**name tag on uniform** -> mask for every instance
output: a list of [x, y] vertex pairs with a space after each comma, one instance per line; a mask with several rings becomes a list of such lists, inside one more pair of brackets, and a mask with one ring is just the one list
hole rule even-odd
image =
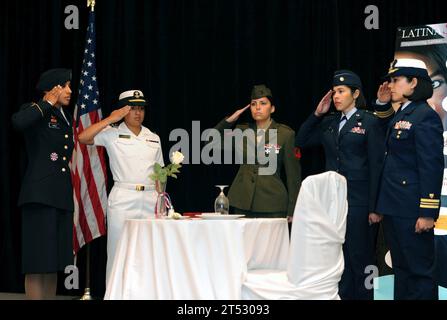
[[146, 139], [146, 142], [158, 143], [157, 144], [160, 142], [156, 140], [150, 140]]
[[126, 139], [131, 139], [131, 136], [129, 135], [120, 134], [119, 137], [119, 138]]

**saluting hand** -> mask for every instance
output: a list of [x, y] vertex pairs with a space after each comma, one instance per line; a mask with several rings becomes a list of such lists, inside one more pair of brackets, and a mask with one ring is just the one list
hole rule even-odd
[[111, 124], [119, 121], [122, 119], [130, 112], [131, 108], [130, 106], [125, 106], [125, 107], [118, 109], [112, 112], [108, 118], [108, 119]]
[[416, 220], [415, 231], [417, 233], [428, 232], [432, 229], [434, 228], [434, 219], [429, 217], [419, 217], [417, 221]]
[[321, 100], [318, 105], [315, 111], [315, 115], [318, 117], [322, 116], [327, 113], [330, 107], [330, 105], [332, 97], [332, 90], [329, 90], [326, 94]]
[[386, 81], [380, 85], [377, 93], [377, 97], [380, 103], [389, 103], [391, 99], [391, 90], [388, 86], [388, 82]]
[[243, 108], [238, 110], [231, 115], [231, 116], [226, 119], [227, 122], [231, 123], [238, 120], [240, 116], [246, 109], [250, 107], [250, 104], [249, 104]]
[[48, 102], [53, 106], [55, 106], [58, 101], [63, 89], [60, 85], [58, 85], [54, 87], [52, 89], [46, 93], [43, 99], [44, 100]]

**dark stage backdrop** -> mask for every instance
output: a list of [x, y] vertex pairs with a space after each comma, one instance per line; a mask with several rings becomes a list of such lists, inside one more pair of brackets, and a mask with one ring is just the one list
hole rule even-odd
[[[151, 101], [144, 124], [161, 136], [166, 162], [172, 142], [168, 141], [170, 130], [182, 127], [190, 131], [192, 120], [200, 120], [202, 129], [214, 126], [219, 120], [247, 104], [251, 86], [260, 83], [269, 85], [277, 102], [275, 119], [297, 129], [329, 88], [333, 71], [339, 68], [354, 69], [362, 78], [368, 99], [374, 98], [380, 78], [386, 71], [393, 56], [395, 30], [399, 26], [446, 22], [446, 1], [387, 1], [297, 0], [265, 1], [228, 0], [138, 1], [96, 0], [98, 82], [103, 113], [107, 116], [111, 112], [120, 92], [139, 87]], [[16, 205], [21, 181], [26, 164], [22, 138], [11, 126], [10, 117], [22, 103], [35, 99], [34, 87], [40, 73], [46, 69], [63, 66], [73, 68], [75, 77], [73, 84], [75, 102], [86, 29], [87, 12], [85, 0], [54, 1], [0, 1], [0, 107], [1, 183], [0, 202], [0, 291], [23, 292], [23, 277], [20, 273], [20, 212]], [[211, 211], [218, 192], [214, 184], [230, 184], [238, 167], [230, 165], [184, 165], [178, 180], [170, 179], [167, 187], [178, 211]], [[92, 290], [96, 297], [104, 294], [105, 237], [92, 242]], [[322, 149], [303, 150], [302, 167], [304, 176], [321, 172], [324, 167]], [[65, 6], [77, 5], [80, 11], [80, 30], [64, 29]], [[367, 30], [364, 25], [366, 5], [375, 4], [379, 10], [379, 30]], [[83, 249], [80, 257], [82, 287], [84, 256]], [[81, 291], [65, 291], [60, 284], [60, 293], [74, 295]]]

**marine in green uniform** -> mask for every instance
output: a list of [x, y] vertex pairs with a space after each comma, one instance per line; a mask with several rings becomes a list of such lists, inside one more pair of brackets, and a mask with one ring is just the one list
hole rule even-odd
[[[221, 121], [215, 128], [221, 132], [222, 136], [228, 135], [228, 129], [240, 129], [247, 138], [242, 140], [234, 139], [233, 144], [234, 149], [239, 150], [243, 158], [242, 163], [229, 191], [230, 206], [234, 208], [234, 214], [244, 214], [248, 217], [289, 217], [290, 222], [293, 215], [296, 200], [301, 181], [301, 171], [299, 159], [294, 146], [295, 131], [285, 125], [276, 122], [270, 117], [275, 110], [271, 90], [264, 85], [258, 85], [253, 87], [251, 94], [251, 102], [245, 107], [238, 110], [230, 116]], [[249, 108], [254, 121], [249, 123], [237, 124], [240, 115]], [[276, 161], [273, 166], [260, 159], [267, 156], [270, 161]], [[281, 173], [284, 168], [286, 186], [281, 178]], [[257, 153], [253, 154], [254, 149], [261, 150], [261, 154]], [[266, 175], [269, 166], [274, 169]]]

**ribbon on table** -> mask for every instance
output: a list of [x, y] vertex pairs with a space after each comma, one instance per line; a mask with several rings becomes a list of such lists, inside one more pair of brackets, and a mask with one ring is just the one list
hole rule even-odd
[[168, 193], [166, 192], [161, 192], [163, 193], [158, 193], [157, 198], [156, 204], [155, 207], [155, 215], [158, 219], [158, 212], [159, 198], [161, 198], [161, 196], [164, 196], [164, 204], [163, 202], [162, 206], [166, 207], [167, 210], [171, 208], [172, 208], [172, 203]]

